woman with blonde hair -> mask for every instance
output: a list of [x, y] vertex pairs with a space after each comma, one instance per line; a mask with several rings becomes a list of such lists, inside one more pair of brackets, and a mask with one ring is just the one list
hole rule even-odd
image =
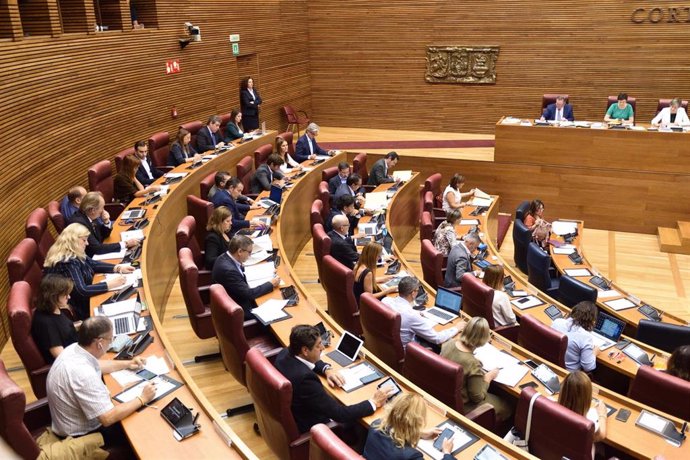
[[505, 422], [511, 415], [511, 408], [507, 403], [495, 395], [488, 393], [489, 384], [495, 379], [499, 372], [498, 368], [485, 372], [482, 367], [482, 363], [474, 356], [474, 351], [478, 348], [487, 344], [490, 338], [490, 330], [489, 325], [485, 318], [476, 316], [470, 319], [457, 340], [444, 342], [440, 355], [463, 366], [465, 380], [461, 393], [464, 405], [464, 409], [467, 413], [484, 403], [489, 403], [494, 407], [497, 420]]
[[133, 266], [120, 264], [116, 265], [94, 260], [85, 254], [85, 249], [88, 244], [89, 230], [81, 224], [73, 223], [65, 228], [48, 251], [44, 264], [44, 274], [57, 274], [71, 279], [74, 284], [74, 290], [71, 297], [76, 319], [81, 320], [90, 317], [90, 297], [106, 292], [111, 289], [125, 285], [125, 276], [113, 277], [105, 281], [93, 284], [94, 273], [130, 273], [134, 271]]
[[500, 265], [491, 265], [485, 269], [484, 274], [483, 283], [494, 290], [494, 294], [492, 306], [492, 312], [495, 323], [500, 326], [508, 326], [516, 324], [516, 316], [512, 309], [508, 295], [504, 292], [504, 268]]
[[373, 294], [378, 300], [389, 294], [397, 291], [397, 287], [392, 287], [382, 290], [378, 287], [378, 283], [387, 282], [392, 276], [376, 277], [377, 265], [378, 260], [382, 253], [382, 246], [374, 242], [368, 242], [364, 247], [358, 261], [353, 268], [354, 280], [353, 289], [355, 297], [358, 303], [362, 293], [367, 292]]
[[230, 239], [230, 233], [232, 222], [232, 212], [225, 206], [218, 206], [214, 211], [206, 226], [207, 233], [205, 239], [205, 266], [207, 270], [212, 270], [216, 260], [219, 256], [228, 251]]
[[594, 438], [594, 442], [602, 441], [606, 438], [607, 424], [607, 409], [605, 404], [600, 400], [596, 403], [596, 408], [592, 408], [592, 384], [590, 379], [587, 374], [581, 371], [576, 371], [568, 374], [564, 379], [558, 399], [559, 404], [592, 421], [595, 427]]
[[136, 177], [136, 173], [141, 163], [140, 159], [133, 155], [128, 155], [123, 160], [121, 168], [114, 178], [114, 196], [117, 200], [126, 205], [130, 203], [134, 198], [143, 196], [147, 193], [160, 190], [160, 186], [156, 185], [143, 186]]
[[[415, 448], [420, 439], [434, 439], [440, 432], [438, 428], [424, 429], [426, 422], [426, 405], [421, 395], [414, 393], [407, 393], [397, 396], [393, 403], [387, 406], [385, 414], [381, 420], [374, 422], [369, 430], [363, 454], [366, 459], [410, 460], [423, 458], [422, 453]], [[442, 447], [443, 460], [450, 460], [454, 457], [450, 456], [453, 446], [453, 437], [444, 440]]]
[[279, 154], [284, 161], [284, 164], [280, 166], [282, 172], [287, 173], [289, 168], [293, 168], [302, 169], [301, 165], [290, 156], [289, 151], [289, 144], [287, 140], [280, 136], [275, 137], [274, 153]]
[[180, 127], [175, 140], [171, 146], [168, 158], [168, 166], [176, 167], [187, 162], [197, 162], [201, 160], [201, 155], [197, 153], [193, 146], [191, 144], [191, 133], [187, 130]]

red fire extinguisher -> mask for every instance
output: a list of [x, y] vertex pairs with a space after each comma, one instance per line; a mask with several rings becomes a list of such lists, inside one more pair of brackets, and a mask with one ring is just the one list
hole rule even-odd
[[177, 119], [178, 117], [178, 112], [176, 106], [172, 106], [171, 111], [171, 116], [173, 119]]

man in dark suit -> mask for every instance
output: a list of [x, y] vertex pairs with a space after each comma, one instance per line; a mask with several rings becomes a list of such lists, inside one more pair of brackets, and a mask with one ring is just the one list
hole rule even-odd
[[314, 159], [317, 155], [324, 156], [328, 156], [332, 151], [328, 152], [321, 148], [316, 142], [316, 138], [319, 132], [319, 127], [314, 123], [310, 123], [305, 130], [305, 134], [298, 139], [295, 148], [295, 154], [294, 158], [299, 164], [310, 159]]
[[333, 219], [331, 224], [333, 229], [328, 234], [331, 239], [331, 256], [348, 268], [353, 269], [359, 257], [355, 244], [349, 234], [350, 223], [347, 216], [341, 215], [336, 215]]
[[331, 419], [341, 423], [352, 423], [361, 418], [372, 414], [385, 403], [388, 396], [388, 391], [376, 390], [371, 399], [349, 406], [344, 406], [327, 394], [318, 376], [324, 375], [331, 387], [341, 387], [345, 382], [341, 375], [320, 359], [321, 352], [324, 348], [319, 332], [315, 327], [308, 325], [299, 325], [292, 328], [289, 341], [289, 348], [280, 352], [275, 361], [274, 366], [291, 382], [293, 394], [291, 410], [300, 433], [305, 433], [314, 425], [320, 423], [328, 423]]
[[461, 241], [452, 248], [448, 255], [447, 268], [443, 286], [449, 288], [461, 286], [461, 277], [466, 273], [472, 273], [472, 255], [481, 242], [478, 236], [474, 233], [470, 233], [464, 237]]
[[252, 204], [248, 204], [237, 202], [243, 190], [243, 184], [237, 177], [228, 179], [225, 183], [224, 188], [219, 188], [213, 196], [211, 200], [215, 208], [222, 206], [228, 207], [232, 215], [232, 224], [230, 233], [233, 235], [239, 230], [243, 228], [255, 228], [259, 222], [246, 220], [246, 213], [251, 209], [257, 209], [260, 205]]
[[258, 307], [256, 299], [273, 291], [280, 283], [280, 277], [274, 276], [271, 280], [253, 288], [249, 287], [244, 271], [244, 264], [251, 256], [253, 245], [252, 239], [244, 235], [234, 235], [230, 241], [228, 251], [217, 258], [212, 271], [212, 282], [221, 284], [232, 299], [244, 309], [244, 319], [252, 319], [251, 309]]
[[329, 180], [328, 183], [329, 192], [334, 195], [339, 187], [345, 183], [350, 174], [350, 165], [346, 162], [340, 162], [338, 165], [338, 173]]
[[281, 165], [285, 163], [283, 159], [279, 154], [272, 154], [268, 156], [266, 163], [261, 165], [257, 168], [251, 181], [250, 188], [252, 194], [260, 194], [261, 192], [270, 190], [272, 184], [281, 187], [284, 185], [283, 178], [284, 176], [280, 170]]
[[207, 125], [200, 129], [197, 134], [196, 140], [197, 148], [196, 147], [197, 152], [202, 153], [213, 150], [224, 146], [225, 144], [222, 139], [222, 136], [219, 130], [222, 120], [218, 115], [214, 115], [208, 118]]
[[556, 102], [548, 105], [544, 110], [541, 119], [544, 120], [549, 120], [562, 121], [566, 120], [570, 121], [574, 121], [574, 116], [572, 106], [567, 103], [564, 96], [559, 95], [556, 99]]
[[152, 162], [148, 154], [148, 142], [144, 140], [140, 140], [135, 143], [134, 146], [135, 155], [141, 162], [136, 172], [136, 179], [145, 187], [149, 186], [157, 179], [163, 176], [164, 173], [153, 166]]
[[130, 239], [126, 241], [118, 243], [102, 243], [112, 233], [112, 225], [109, 214], [105, 209], [105, 200], [100, 192], [89, 192], [82, 198], [79, 210], [69, 219], [68, 224], [77, 223], [81, 224], [89, 230], [88, 244], [85, 251], [90, 258], [97, 254], [103, 254], [119, 252], [123, 249], [133, 248], [139, 245], [140, 241], [136, 239]]
[[344, 195], [351, 195], [355, 200], [355, 205], [356, 209], [360, 209], [365, 204], [365, 199], [360, 191], [362, 186], [362, 178], [357, 174], [352, 174], [347, 179], [345, 184], [340, 185], [333, 196], [333, 203], [337, 202], [338, 198]]
[[361, 216], [355, 207], [355, 200], [353, 196], [349, 195], [342, 195], [335, 201], [336, 207], [331, 209], [328, 217], [324, 223], [326, 232], [330, 232], [332, 229], [332, 221], [337, 216], [342, 215], [347, 217], [350, 225], [348, 233], [349, 236], [353, 236]]
[[399, 155], [396, 152], [392, 151], [387, 153], [385, 157], [375, 162], [371, 169], [369, 176], [368, 185], [378, 186], [383, 183], [391, 183], [396, 181], [393, 177], [388, 174], [389, 170], [396, 165], [399, 159]]

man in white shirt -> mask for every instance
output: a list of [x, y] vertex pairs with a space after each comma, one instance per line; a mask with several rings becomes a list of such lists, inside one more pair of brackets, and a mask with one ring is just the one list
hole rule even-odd
[[143, 186], [146, 187], [152, 184], [157, 179], [163, 175], [163, 172], [154, 167], [148, 153], [148, 142], [144, 140], [139, 140], [134, 145], [134, 154], [141, 162], [136, 172], [136, 177]]
[[419, 291], [420, 283], [415, 277], [403, 277], [398, 285], [398, 297], [386, 297], [382, 302], [400, 314], [401, 318], [401, 327], [400, 331], [403, 347], [416, 339], [420, 338], [435, 345], [440, 345], [456, 335], [459, 331], [455, 326], [448, 329], [438, 332], [434, 328], [436, 323], [422, 316], [421, 312], [413, 309], [413, 303]]

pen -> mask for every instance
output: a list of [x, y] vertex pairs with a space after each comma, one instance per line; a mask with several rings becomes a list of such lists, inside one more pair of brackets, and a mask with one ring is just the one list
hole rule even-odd
[[194, 417], [192, 424], [192, 425], [196, 426], [197, 425], [197, 421], [199, 417], [200, 413], [201, 412], [197, 412], [195, 416]]

